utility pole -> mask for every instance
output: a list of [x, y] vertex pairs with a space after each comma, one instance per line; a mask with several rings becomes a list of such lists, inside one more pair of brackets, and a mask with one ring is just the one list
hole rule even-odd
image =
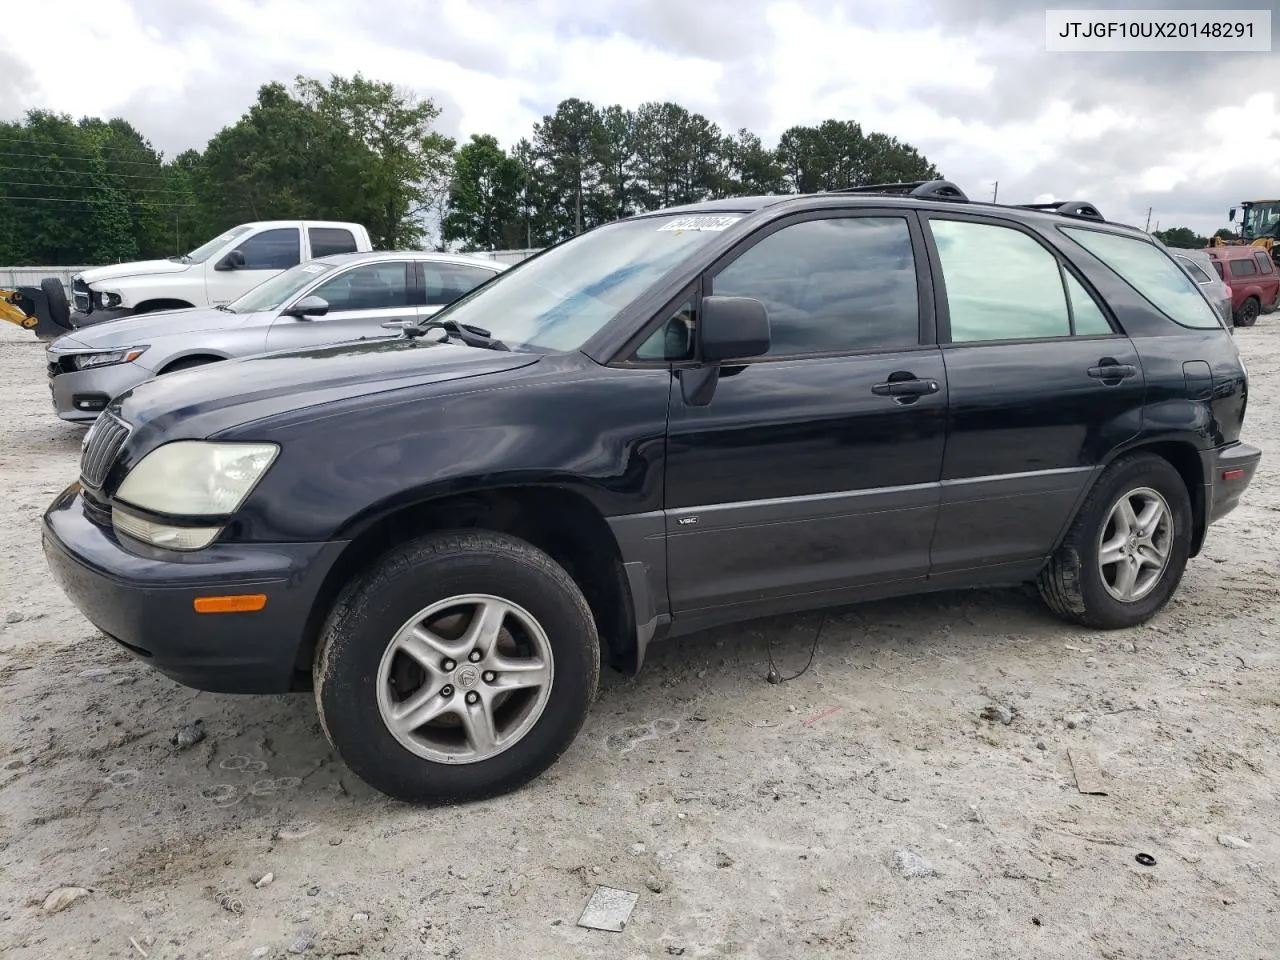
[[1146, 221], [1146, 227], [1144, 228], [1144, 232], [1149, 232], [1151, 214], [1153, 209], [1150, 206], [1148, 209]]
[[993, 203], [995, 203], [997, 199], [998, 195], [998, 180], [993, 183]]

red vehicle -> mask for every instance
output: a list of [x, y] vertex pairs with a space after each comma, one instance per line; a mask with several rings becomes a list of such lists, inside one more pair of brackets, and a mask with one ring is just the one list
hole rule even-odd
[[1218, 274], [1231, 289], [1234, 322], [1236, 326], [1252, 326], [1264, 308], [1269, 309], [1275, 307], [1280, 299], [1280, 276], [1267, 251], [1260, 246], [1246, 245], [1207, 247], [1206, 252], [1211, 259]]

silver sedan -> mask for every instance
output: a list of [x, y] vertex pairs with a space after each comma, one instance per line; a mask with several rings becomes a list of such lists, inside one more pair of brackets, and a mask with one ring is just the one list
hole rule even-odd
[[47, 348], [49, 384], [57, 416], [72, 422], [92, 422], [114, 397], [155, 376], [235, 357], [377, 337], [397, 337], [396, 323], [422, 320], [507, 268], [505, 264], [477, 257], [426, 252], [374, 252], [333, 255], [302, 263], [256, 287], [226, 306], [163, 311], [104, 322], [60, 337]]

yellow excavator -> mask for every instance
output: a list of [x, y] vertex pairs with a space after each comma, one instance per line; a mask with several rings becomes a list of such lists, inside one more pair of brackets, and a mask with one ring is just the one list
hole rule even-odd
[[33, 329], [39, 324], [39, 319], [36, 314], [34, 304], [19, 291], [0, 289], [0, 319], [13, 323], [27, 330]]
[[[1226, 240], [1221, 237], [1215, 237], [1212, 245], [1216, 247], [1245, 244], [1261, 247], [1267, 251], [1275, 262], [1280, 266], [1280, 221], [1280, 199], [1243, 201], [1240, 205], [1242, 211], [1240, 236], [1239, 240]], [[1228, 218], [1230, 222], [1235, 222], [1236, 208], [1230, 209]]]

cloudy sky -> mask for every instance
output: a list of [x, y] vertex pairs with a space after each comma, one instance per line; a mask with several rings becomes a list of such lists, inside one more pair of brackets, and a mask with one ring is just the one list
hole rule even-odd
[[[202, 143], [245, 111], [261, 82], [356, 71], [406, 86], [441, 105], [443, 131], [460, 138], [487, 131], [509, 146], [566, 96], [633, 107], [647, 100], [672, 99], [731, 130], [745, 125], [772, 143], [787, 126], [847, 118], [913, 143], [972, 195], [988, 196], [997, 179], [1001, 201], [1023, 202], [1050, 197], [1092, 199], [1109, 218], [1150, 225], [1188, 225], [1206, 233], [1226, 223], [1225, 211], [1240, 200], [1280, 195], [1280, 42], [1271, 53], [1046, 53], [1044, 4], [1019, 0], [915, 0], [904, 4], [830, 0], [254, 0], [10, 0], [0, 36], [0, 117], [15, 119], [34, 106], [81, 115], [124, 116], [169, 155]], [[1126, 8], [1269, 9], [1277, 22], [1280, 0], [1128, 0]], [[1096, 0], [1054, 3], [1054, 7], [1102, 7]]]

